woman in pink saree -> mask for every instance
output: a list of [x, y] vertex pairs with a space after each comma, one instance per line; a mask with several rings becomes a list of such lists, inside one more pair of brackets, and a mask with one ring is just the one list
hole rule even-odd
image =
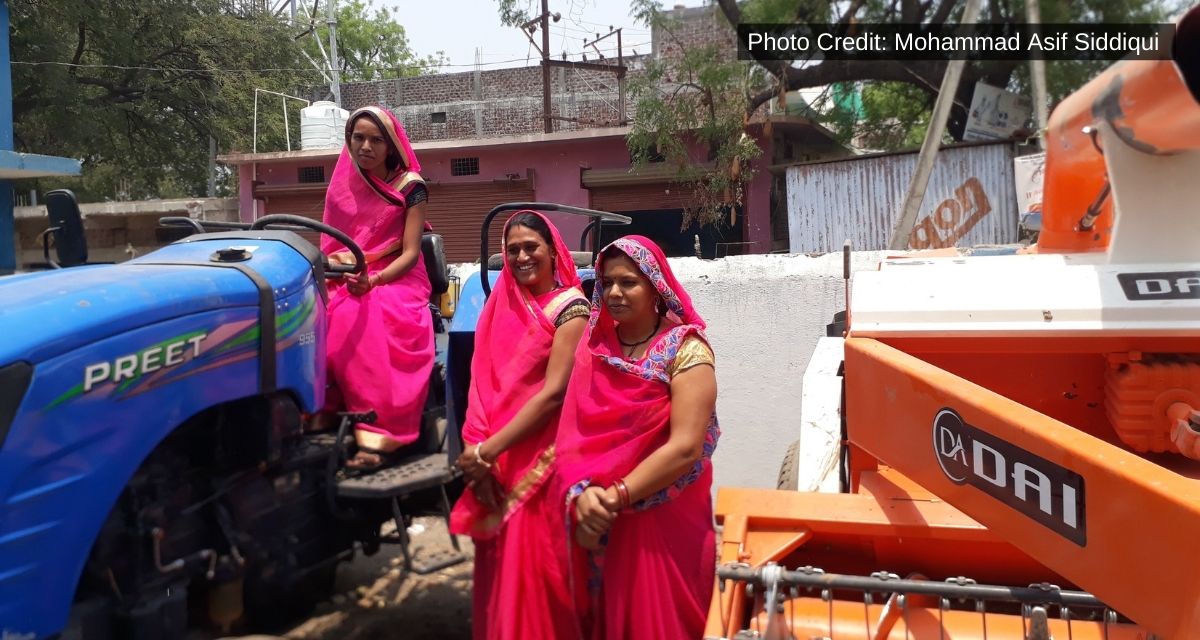
[[[389, 111], [376, 107], [365, 107], [352, 113], [346, 125], [346, 144], [336, 164], [325, 199], [324, 222], [346, 233], [362, 248], [367, 260], [366, 272], [331, 285], [328, 308], [327, 359], [331, 387], [325, 408], [361, 412], [375, 411], [376, 423], [355, 425], [359, 452], [347, 465], [359, 469], [379, 467], [400, 449], [417, 438], [434, 358], [433, 322], [428, 306], [432, 289], [421, 255], [420, 242], [425, 226], [425, 205], [429, 193], [419, 173], [419, 165], [400, 122]], [[333, 262], [353, 264], [353, 257], [332, 238], [322, 237], [321, 248]]]
[[568, 540], [567, 566], [577, 612], [578, 636], [586, 639], [701, 638], [714, 580], [715, 544], [710, 493], [712, 478], [711, 457], [720, 434], [715, 413], [716, 386], [713, 354], [704, 334], [705, 323], [674, 276], [660, 248], [644, 237], [628, 236], [612, 243], [600, 256], [588, 331], [579, 347], [556, 444], [559, 457], [558, 498]]
[[560, 408], [589, 311], [570, 252], [557, 232], [541, 214], [522, 210], [509, 219], [504, 230], [505, 264], [478, 321], [463, 439], [467, 446], [459, 461], [470, 486], [451, 512], [451, 531], [474, 538], [473, 636], [478, 640], [549, 639], [568, 637], [574, 628], [569, 596], [556, 554], [566, 542], [557, 501], [553, 501], [546, 488], [554, 475], [555, 443]]

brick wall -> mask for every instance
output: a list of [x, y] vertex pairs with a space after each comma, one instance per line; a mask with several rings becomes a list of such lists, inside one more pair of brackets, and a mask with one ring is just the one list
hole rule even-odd
[[[535, 64], [527, 67], [436, 74], [389, 80], [343, 84], [341, 90], [343, 107], [350, 111], [368, 105], [381, 105], [393, 111], [400, 118], [413, 141], [462, 139], [542, 133], [542, 68]], [[584, 122], [555, 121], [556, 132], [605, 126], [615, 126], [633, 113], [632, 101], [626, 100], [624, 114], [619, 110], [620, 96], [616, 74], [601, 71], [561, 68], [550, 71], [553, 115], [580, 118]], [[732, 57], [736, 55], [735, 32], [713, 7], [670, 10], [676, 21], [671, 37], [656, 31], [652, 36], [655, 55], [671, 57], [680, 55], [681, 48], [716, 42]], [[624, 60], [631, 76], [637, 74], [646, 56], [630, 56]], [[329, 99], [328, 88], [314, 87], [305, 92], [313, 100]], [[444, 122], [434, 122], [435, 114], [444, 114]]]
[[677, 8], [666, 12], [672, 19], [668, 34], [656, 27], [652, 33], [652, 49], [653, 55], [669, 59], [679, 59], [684, 49], [717, 44], [721, 53], [731, 59], [737, 58], [736, 32], [716, 7], [696, 7], [694, 8]]
[[[368, 105], [381, 105], [393, 111], [401, 120], [412, 141], [467, 139], [542, 133], [542, 70], [535, 58], [533, 66], [419, 76], [389, 80], [343, 84], [341, 90], [343, 107], [350, 111]], [[633, 101], [626, 99], [624, 114], [620, 109], [620, 95], [616, 74], [599, 71], [553, 67], [551, 74], [552, 111], [555, 116], [581, 118], [582, 122], [554, 121], [555, 131], [566, 131], [616, 125], [633, 114]], [[670, 58], [679, 57], [683, 49], [716, 42], [728, 57], [736, 57], [736, 35], [715, 6], [668, 10], [675, 20], [669, 36], [656, 29], [652, 35], [654, 55]], [[647, 55], [625, 58], [630, 76], [637, 75]], [[313, 100], [329, 99], [328, 88], [314, 87], [305, 92]]]
[[[342, 106], [350, 111], [366, 105], [381, 105], [393, 111], [401, 120], [412, 141], [459, 139], [518, 135], [542, 132], [542, 74], [540, 66], [429, 75], [382, 81], [342, 84]], [[551, 70], [552, 111], [556, 116], [584, 118], [582, 123], [555, 121], [555, 131], [563, 131], [602, 126], [616, 126], [621, 119], [619, 86], [615, 74], [602, 71], [556, 68]], [[310, 99], [327, 99], [327, 89], [314, 87], [308, 93]], [[626, 64], [635, 74], [639, 59], [633, 59]], [[625, 111], [627, 119], [632, 110], [632, 105], [627, 101]]]

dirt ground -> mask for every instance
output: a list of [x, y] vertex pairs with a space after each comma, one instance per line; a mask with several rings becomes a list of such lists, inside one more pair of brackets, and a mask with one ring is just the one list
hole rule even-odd
[[[277, 636], [242, 636], [239, 640], [261, 640], [285, 638], [289, 640], [382, 640], [402, 637], [408, 640], [470, 640], [472, 550], [470, 538], [460, 537], [460, 544], [467, 557], [465, 562], [429, 575], [404, 574], [400, 548], [386, 545], [376, 556], [368, 558], [360, 555], [351, 563], [339, 567], [336, 594], [330, 601], [320, 604], [310, 617]], [[425, 529], [412, 537], [415, 557], [430, 549], [450, 549], [444, 521], [434, 518], [418, 518], [416, 522]]]

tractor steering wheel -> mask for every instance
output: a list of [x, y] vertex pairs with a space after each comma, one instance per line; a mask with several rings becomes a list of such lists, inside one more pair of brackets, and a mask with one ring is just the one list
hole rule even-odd
[[354, 257], [356, 262], [352, 265], [330, 264], [327, 256], [323, 256], [325, 270], [327, 274], [335, 274], [336, 278], [348, 273], [362, 273], [366, 268], [366, 259], [362, 250], [348, 235], [333, 227], [306, 217], [288, 214], [272, 214], [257, 218], [250, 227], [251, 230], [263, 230], [271, 226], [294, 229], [298, 227], [325, 234], [333, 238], [348, 249]]

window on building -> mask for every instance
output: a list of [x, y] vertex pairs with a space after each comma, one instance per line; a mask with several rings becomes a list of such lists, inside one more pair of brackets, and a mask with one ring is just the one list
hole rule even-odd
[[469, 157], [467, 158], [452, 158], [450, 162], [451, 166], [451, 176], [457, 176], [478, 175], [480, 171], [479, 168], [479, 157]]
[[325, 175], [325, 168], [322, 166], [311, 166], [307, 167], [300, 167], [298, 170], [298, 183], [322, 183], [326, 182]]
[[431, 113], [431, 123], [438, 124], [445, 124], [447, 121], [447, 115], [445, 111], [440, 111]]

